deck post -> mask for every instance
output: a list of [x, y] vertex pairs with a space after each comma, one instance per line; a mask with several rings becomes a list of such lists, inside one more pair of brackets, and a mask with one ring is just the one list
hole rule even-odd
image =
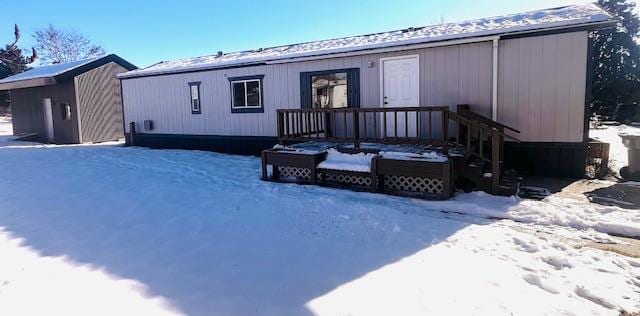
[[268, 180], [267, 166], [266, 161], [266, 152], [264, 151], [263, 150], [261, 154], [262, 162], [261, 166], [262, 174], [262, 180], [266, 181], [267, 180]]
[[491, 158], [492, 166], [492, 194], [497, 194], [500, 181], [500, 177], [501, 173], [500, 166], [501, 165], [500, 158], [501, 147], [499, 135], [493, 129], [491, 133], [492, 154]]
[[[359, 118], [358, 111], [353, 111], [353, 126], [354, 142], [354, 146], [355, 150], [360, 148], [359, 131]], [[345, 115], [346, 117], [346, 112]], [[346, 130], [346, 125], [345, 128]]]
[[448, 156], [448, 142], [449, 122], [448, 109], [443, 109], [442, 112], [442, 148], [443, 154]]
[[377, 163], [378, 157], [376, 156], [372, 158], [371, 165], [371, 184], [370, 191], [373, 192], [379, 192], [378, 180], [377, 167]]
[[501, 135], [505, 133], [504, 128], [500, 128], [499, 130], [501, 134], [499, 135], [500, 145], [500, 161], [503, 162], [504, 160], [504, 137], [505, 136]]
[[448, 160], [442, 164], [442, 180], [443, 184], [441, 196], [442, 199], [449, 199], [452, 195], [452, 185], [451, 181], [452, 177], [452, 167], [451, 160]]
[[327, 111], [325, 112], [324, 113], [324, 123], [323, 128], [324, 126], [325, 139], [328, 139], [332, 137], [333, 136], [331, 132], [332, 130], [331, 116], [331, 112]]
[[278, 132], [277, 130], [278, 136], [278, 143], [281, 144], [283, 143], [284, 129], [284, 113], [280, 111], [278, 111], [277, 114], [277, 122]]
[[316, 183], [317, 185], [317, 171], [316, 164], [314, 163], [312, 163], [312, 165], [310, 168], [310, 183], [315, 185]]

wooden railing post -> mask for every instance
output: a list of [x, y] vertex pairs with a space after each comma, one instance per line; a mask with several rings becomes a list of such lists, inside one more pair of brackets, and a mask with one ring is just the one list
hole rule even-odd
[[357, 150], [358, 149], [360, 148], [359, 129], [359, 118], [358, 111], [356, 110], [354, 111], [353, 112], [353, 126], [354, 142], [354, 146]]
[[328, 139], [332, 137], [333, 136], [331, 132], [332, 130], [331, 114], [331, 112], [327, 111], [325, 112], [324, 113], [324, 125], [325, 139]]
[[499, 158], [501, 162], [504, 161], [504, 135], [503, 137], [504, 132], [504, 128], [500, 128], [499, 130], [500, 132], [499, 139], [500, 147], [500, 151]]
[[491, 157], [492, 169], [492, 193], [496, 195], [500, 182], [501, 171], [500, 169], [501, 165], [500, 156], [501, 146], [500, 142], [500, 138], [498, 134], [495, 130], [492, 130], [491, 135], [492, 153]]
[[443, 109], [442, 112], [442, 148], [443, 154], [447, 155], [448, 157], [448, 140], [449, 120], [448, 109]]
[[280, 111], [278, 111], [277, 114], [277, 125], [278, 143], [281, 144], [282, 144], [283, 141], [282, 141], [284, 134], [284, 113]]

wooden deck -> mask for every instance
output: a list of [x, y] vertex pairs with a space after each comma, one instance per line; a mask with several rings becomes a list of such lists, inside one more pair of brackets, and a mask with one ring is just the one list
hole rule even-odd
[[[262, 171], [264, 180], [285, 181], [346, 187], [369, 191], [444, 199], [451, 197], [457, 188], [483, 190], [492, 194], [510, 195], [515, 193], [515, 181], [513, 172], [506, 172], [502, 169], [505, 137], [518, 141], [504, 132], [519, 133], [518, 131], [472, 112], [468, 105], [459, 105], [456, 112], [442, 106], [426, 107], [315, 109], [278, 109], [277, 131], [280, 147], [262, 152]], [[368, 172], [317, 168], [325, 160], [329, 149], [345, 154], [374, 153]], [[401, 158], [386, 153], [399, 153], [409, 154]], [[428, 157], [439, 154], [443, 158], [434, 160]]]

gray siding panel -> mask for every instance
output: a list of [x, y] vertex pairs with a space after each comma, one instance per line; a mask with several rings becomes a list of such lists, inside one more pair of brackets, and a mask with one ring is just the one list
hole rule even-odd
[[123, 119], [120, 87], [120, 83], [116, 76], [119, 73], [127, 71], [125, 68], [113, 62], [112, 62], [75, 77], [75, 82], [79, 106], [80, 118], [80, 132], [82, 142], [97, 142], [113, 140], [123, 138]]
[[588, 35], [586, 31], [506, 40], [500, 42], [499, 68], [499, 103], [498, 120], [521, 131], [517, 136], [520, 140], [530, 142], [583, 142], [584, 116]]
[[[154, 120], [156, 129], [150, 133], [210, 135], [251, 136], [276, 136], [276, 108], [300, 108], [300, 72], [348, 68], [360, 68], [360, 107], [380, 107], [380, 58], [418, 54], [420, 61], [420, 104], [426, 106], [450, 106], [453, 110], [457, 104], [470, 104], [473, 110], [488, 117], [492, 116], [492, 42], [477, 43], [375, 54], [221, 70], [126, 79], [122, 81], [125, 104], [125, 119], [127, 123], [133, 121], [141, 127], [144, 120]], [[500, 41], [498, 91], [498, 120], [522, 131], [517, 137], [524, 141], [535, 142], [582, 142], [586, 75], [587, 32], [570, 33], [505, 40]], [[263, 85], [264, 113], [231, 113], [229, 76], [264, 75]], [[187, 86], [189, 81], [201, 81], [202, 115], [191, 114]], [[434, 122], [440, 119], [434, 116]]]
[[[135, 121], [140, 129], [144, 120], [154, 120], [155, 129], [148, 133], [210, 135], [261, 136], [276, 136], [276, 108], [300, 108], [300, 72], [349, 68], [360, 68], [360, 103], [362, 107], [380, 107], [379, 58], [418, 54], [420, 59], [420, 104], [425, 105], [447, 105], [454, 109], [457, 103], [469, 103], [481, 113], [491, 114], [491, 42], [479, 43], [387, 53], [250, 67], [128, 79], [122, 80], [125, 106], [125, 122]], [[229, 76], [264, 75], [263, 85], [264, 113], [231, 113]], [[187, 82], [201, 81], [202, 114], [190, 114], [189, 93]], [[367, 67], [371, 60], [373, 67]]]

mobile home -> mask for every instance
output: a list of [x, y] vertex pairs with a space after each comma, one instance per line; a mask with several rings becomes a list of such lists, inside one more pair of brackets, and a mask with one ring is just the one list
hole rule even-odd
[[[506, 131], [521, 141], [505, 142], [505, 164], [529, 173], [568, 176], [583, 176], [588, 140], [587, 117], [590, 91], [592, 31], [613, 27], [616, 22], [610, 14], [595, 5], [575, 5], [496, 17], [311, 42], [160, 62], [149, 67], [120, 74], [124, 111], [125, 133], [135, 132], [135, 145], [163, 148], [193, 148], [245, 154], [253, 154], [274, 145], [281, 134], [277, 112], [283, 109], [301, 109], [378, 108], [442, 106], [455, 110], [458, 105], [467, 103], [472, 111], [520, 132]], [[441, 135], [438, 125], [434, 125], [432, 133]], [[383, 133], [380, 128], [369, 133]], [[418, 128], [418, 134], [427, 132]]]

